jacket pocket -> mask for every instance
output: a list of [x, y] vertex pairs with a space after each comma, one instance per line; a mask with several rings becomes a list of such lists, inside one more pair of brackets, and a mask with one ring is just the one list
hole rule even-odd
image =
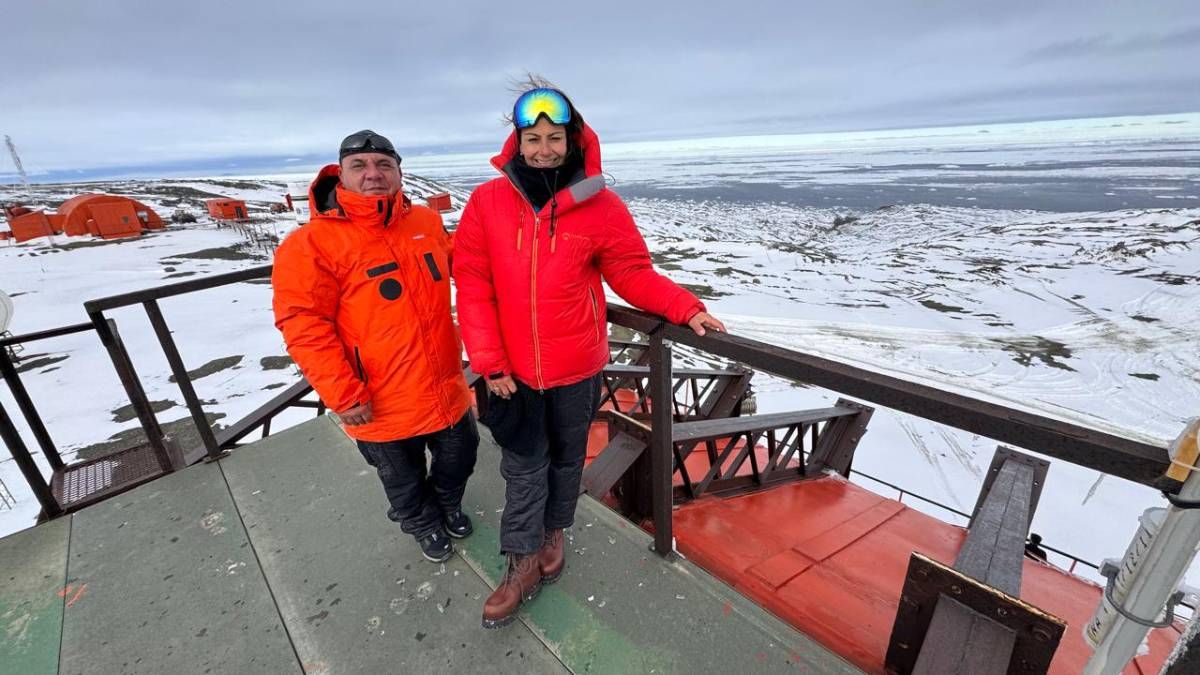
[[588, 291], [593, 320], [594, 334], [595, 341], [597, 344], [601, 342], [601, 333], [598, 306], [598, 302], [593, 288], [589, 286]]
[[439, 262], [439, 258], [443, 261], [445, 260], [444, 256], [440, 256], [432, 252], [424, 252], [421, 257], [431, 278], [435, 282], [443, 281], [448, 270], [444, 270]]
[[365, 384], [369, 381], [362, 361], [359, 346], [354, 346], [355, 363], [359, 379]]

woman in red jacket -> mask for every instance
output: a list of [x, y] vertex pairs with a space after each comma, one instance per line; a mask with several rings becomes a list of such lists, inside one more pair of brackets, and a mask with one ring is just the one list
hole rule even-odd
[[492, 163], [502, 175], [478, 187], [470, 198], [455, 236], [454, 276], [461, 333], [474, 371], [486, 377], [492, 395], [519, 401], [523, 422], [522, 437], [502, 440], [501, 472], [506, 482], [506, 504], [501, 523], [501, 548], [509, 557], [509, 568], [501, 585], [484, 603], [483, 626], [498, 627], [512, 621], [519, 605], [537, 592], [542, 584], [556, 581], [564, 566], [563, 529], [572, 525], [590, 427], [599, 399], [601, 371], [609, 359], [604, 281], [621, 297], [633, 305], [704, 334], [706, 329], [725, 330], [694, 295], [654, 271], [646, 245], [623, 201], [604, 185], [599, 140], [561, 90], [537, 85], [519, 96], [513, 110], [514, 131]]

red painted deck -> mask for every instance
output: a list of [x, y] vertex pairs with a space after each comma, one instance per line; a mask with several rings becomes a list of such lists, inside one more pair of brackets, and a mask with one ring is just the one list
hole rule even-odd
[[[837, 477], [822, 477], [733, 498], [703, 497], [675, 509], [674, 532], [679, 552], [796, 628], [868, 672], [881, 673], [910, 555], [914, 550], [951, 566], [966, 536], [966, 529], [944, 522]], [[1057, 675], [1080, 673], [1092, 653], [1082, 636], [1082, 627], [1089, 621], [1101, 597], [1102, 587], [1051, 565], [1026, 558], [1022, 578], [1021, 598], [1069, 623], [1049, 671]], [[1180, 633], [1169, 628], [1151, 632], [1150, 654], [1138, 658], [1124, 671], [1125, 675], [1157, 674]], [[607, 444], [607, 427], [597, 422], [592, 428], [588, 462]], [[708, 468], [704, 451], [694, 452], [687, 460], [693, 478]]]
[[[702, 498], [684, 505], [675, 511], [674, 530], [679, 552], [864, 670], [881, 673], [911, 551], [917, 551], [951, 566], [966, 535], [966, 529], [943, 522], [836, 477], [825, 477], [733, 498]], [[1025, 559], [1021, 598], [1069, 622], [1049, 672], [1066, 675], [1081, 672], [1092, 651], [1082, 638], [1082, 628], [1090, 618], [1101, 596], [1101, 587], [1040, 561]], [[1158, 673], [1179, 634], [1170, 628], [1153, 631], [1150, 655], [1138, 658], [1124, 672], [1130, 675]]]

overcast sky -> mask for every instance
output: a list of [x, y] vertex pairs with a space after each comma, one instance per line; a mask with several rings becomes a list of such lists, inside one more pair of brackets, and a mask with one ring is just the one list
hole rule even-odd
[[[527, 70], [542, 73], [563, 87], [604, 140], [890, 128], [1200, 110], [1200, 4], [1197, 0], [1127, 1], [1004, 0], [820, 2], [610, 0], [602, 3], [460, 2], [394, 2], [374, 8], [370, 3], [294, 0], [285, 3], [118, 0], [63, 3], [5, 0], [0, 48], [0, 132], [12, 135], [30, 172], [267, 156], [333, 155], [341, 136], [365, 126], [387, 134], [403, 149], [498, 147], [506, 131], [499, 119], [512, 102], [509, 81]], [[0, 174], [13, 169], [4, 156]]]

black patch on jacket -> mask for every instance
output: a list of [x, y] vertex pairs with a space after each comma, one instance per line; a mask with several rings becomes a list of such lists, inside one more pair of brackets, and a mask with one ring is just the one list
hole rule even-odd
[[441, 281], [443, 277], [438, 267], [435, 259], [432, 253], [427, 252], [422, 256], [430, 271], [432, 277], [435, 282]]
[[402, 286], [399, 281], [393, 278], [386, 278], [379, 285], [379, 291], [382, 297], [392, 302], [402, 296]]
[[397, 270], [399, 266], [396, 262], [392, 262], [369, 269], [366, 272], [368, 278], [372, 278]]

